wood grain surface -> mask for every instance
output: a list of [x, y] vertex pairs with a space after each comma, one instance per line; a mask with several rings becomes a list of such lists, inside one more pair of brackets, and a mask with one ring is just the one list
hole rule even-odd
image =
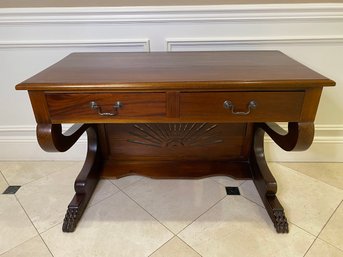
[[154, 91], [170, 89], [197, 90], [207, 88], [222, 90], [236, 88], [242, 90], [250, 88], [272, 88], [276, 89], [285, 87], [289, 88], [300, 87], [313, 87], [334, 86], [334, 82], [321, 75], [278, 51], [227, 51], [223, 52], [162, 52], [140, 53], [74, 53], [15, 87], [20, 90], [90, 90], [94, 91], [107, 90], [150, 90]]

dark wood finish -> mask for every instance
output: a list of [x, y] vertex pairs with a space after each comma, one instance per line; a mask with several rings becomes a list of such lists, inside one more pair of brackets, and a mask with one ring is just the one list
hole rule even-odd
[[227, 176], [237, 179], [251, 179], [251, 175], [249, 163], [243, 161], [217, 160], [208, 161], [204, 160], [187, 160], [165, 161], [155, 161], [151, 160], [142, 162], [143, 161], [121, 161], [111, 159], [104, 162], [105, 164], [102, 175], [105, 178], [118, 178], [136, 174], [154, 178], [166, 179], [169, 178], [181, 178], [185, 179], [196, 178], [201, 178], [220, 175]]
[[276, 143], [283, 149], [287, 151], [301, 151], [305, 150], [309, 148], [313, 141], [314, 135], [314, 124], [311, 122], [306, 123], [288, 122], [288, 132], [284, 130], [278, 125], [275, 123], [264, 123], [258, 124], [274, 141]]
[[49, 110], [47, 105], [46, 96], [44, 91], [29, 91], [29, 95], [31, 103], [34, 113], [37, 124], [48, 124], [52, 121], [50, 121], [50, 117]]
[[[56, 94], [47, 94], [47, 100], [52, 122], [55, 123], [67, 122], [72, 123], [77, 122], [100, 123], [110, 123], [123, 120], [131, 119], [136, 121], [150, 119], [157, 119], [166, 115], [166, 97], [165, 93], [110, 93], [94, 94], [84, 93], [80, 94], [76, 93], [72, 94]], [[91, 101], [95, 101], [99, 106], [99, 111], [107, 113], [114, 113], [114, 116], [102, 116], [98, 114], [98, 110], [90, 107]], [[122, 107], [117, 110], [114, 110], [113, 105], [118, 101], [122, 102]]]
[[143, 123], [141, 124], [106, 124], [105, 126], [109, 149], [109, 154], [106, 159], [125, 160], [159, 160], [163, 161], [178, 160], [247, 160], [248, 155], [242, 156], [242, 147], [246, 136], [245, 132], [246, 128], [246, 123], [230, 124], [192, 123], [170, 123], [166, 124], [152, 123]]
[[[200, 120], [215, 120], [223, 122], [242, 122], [287, 121], [291, 120], [299, 122], [301, 114], [304, 92], [254, 92], [218, 92], [214, 93], [210, 92], [202, 92], [182, 93], [180, 99], [180, 114], [181, 120], [184, 118], [188, 118]], [[225, 109], [223, 105], [225, 100], [229, 100], [233, 103], [235, 112], [248, 112], [248, 103], [253, 100], [256, 101], [257, 106], [247, 115], [236, 115], [231, 112], [231, 110]]]
[[[288, 225], [284, 210], [277, 198], [277, 184], [264, 159], [263, 136], [266, 131], [280, 147], [288, 151], [307, 149], [312, 143], [314, 132], [314, 120], [323, 86], [334, 86], [334, 82], [315, 72], [277, 51], [238, 51], [233, 52], [119, 53], [75, 53], [15, 87], [20, 90], [28, 90], [36, 119], [38, 140], [42, 148], [48, 151], [67, 151], [86, 130], [88, 138], [88, 151], [85, 164], [75, 182], [75, 196], [69, 205], [63, 226], [63, 231], [70, 232], [74, 230], [93, 192], [99, 177], [119, 178], [127, 175], [136, 174], [157, 178], [195, 178], [222, 175], [253, 180], [278, 234], [288, 232]], [[85, 123], [73, 127], [62, 135], [61, 123]], [[287, 132], [273, 122], [284, 121], [290, 123]], [[96, 107], [89, 105], [92, 101], [96, 102]], [[223, 106], [226, 100], [232, 102]]]
[[98, 139], [97, 131], [95, 126], [92, 126], [87, 129], [88, 150], [85, 162], [81, 171], [77, 177], [74, 185], [75, 191], [75, 195], [69, 205], [65, 216], [62, 228], [63, 232], [73, 232], [87, 205], [99, 180], [100, 176], [99, 170], [101, 170], [103, 165], [101, 157], [101, 151], [99, 146]]
[[180, 92], [176, 91], [169, 91], [165, 94], [167, 94], [167, 117], [172, 118], [178, 118], [180, 115]]
[[236, 89], [240, 91], [247, 89], [253, 89], [270, 88], [274, 90], [283, 89], [291, 89], [333, 86], [334, 82], [308, 68], [278, 51], [228, 51], [224, 52], [163, 52], [141, 53], [74, 53], [40, 73], [18, 85], [17, 89], [24, 90], [75, 91], [133, 91], [184, 90], [229, 90]]
[[255, 131], [253, 147], [250, 160], [253, 179], [255, 185], [270, 217], [273, 222], [277, 232], [280, 233], [288, 233], [288, 224], [287, 219], [285, 216], [284, 210], [276, 196], [277, 189], [277, 185], [276, 181], [274, 177], [270, 171], [267, 164], [265, 160], [264, 149], [264, 132], [261, 127], [256, 126]]
[[311, 89], [306, 89], [303, 105], [301, 117], [301, 120], [305, 122], [310, 122], [310, 121], [314, 122], [321, 94], [322, 90], [322, 88], [309, 88]]
[[61, 124], [38, 124], [36, 130], [38, 142], [41, 148], [48, 152], [62, 152], [66, 151], [72, 147], [82, 134], [86, 131], [90, 124], [75, 124], [68, 130], [63, 134], [62, 132], [62, 128]]

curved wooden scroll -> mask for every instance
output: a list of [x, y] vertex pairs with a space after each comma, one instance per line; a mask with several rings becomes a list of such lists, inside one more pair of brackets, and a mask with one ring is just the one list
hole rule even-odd
[[289, 229], [287, 219], [285, 215], [284, 209], [278, 199], [276, 195], [277, 189], [277, 183], [273, 175], [269, 169], [267, 163], [265, 159], [264, 150], [264, 135], [265, 131], [260, 127], [256, 127], [255, 130], [253, 144], [252, 148], [250, 161], [253, 178], [254, 183], [268, 213], [275, 226], [277, 233], [288, 233]]
[[100, 171], [102, 167], [101, 152], [100, 147], [98, 143], [98, 136], [96, 126], [87, 128], [88, 150], [85, 162], [81, 171], [77, 177], [74, 184], [75, 194], [73, 198], [68, 207], [64, 220], [62, 228], [63, 232], [73, 232], [75, 229], [92, 195], [99, 180], [100, 176]]
[[288, 125], [288, 132], [283, 129], [275, 123], [259, 123], [257, 126], [263, 129], [273, 140], [277, 144], [283, 149], [287, 151], [301, 151], [305, 150], [309, 148], [313, 141], [314, 135], [314, 126], [313, 122], [303, 123], [294, 122], [290, 122]]
[[48, 152], [64, 152], [71, 148], [84, 132], [89, 128], [90, 124], [75, 124], [69, 129], [64, 133], [62, 133], [62, 128], [61, 124], [38, 124], [36, 130], [37, 137], [39, 145], [44, 150]]

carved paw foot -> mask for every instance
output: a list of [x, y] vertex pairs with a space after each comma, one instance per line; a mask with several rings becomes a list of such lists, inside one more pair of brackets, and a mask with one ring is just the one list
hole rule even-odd
[[76, 208], [68, 208], [67, 212], [65, 216], [62, 228], [63, 233], [64, 232], [72, 232], [75, 230], [78, 220], [78, 216], [77, 218], [78, 213], [78, 209]]
[[288, 233], [289, 231], [287, 219], [283, 210], [275, 210], [273, 214], [274, 214], [275, 220], [274, 226], [275, 226], [277, 233]]

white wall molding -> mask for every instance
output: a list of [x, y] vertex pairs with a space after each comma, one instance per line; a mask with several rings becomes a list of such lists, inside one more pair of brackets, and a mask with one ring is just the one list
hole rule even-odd
[[106, 40], [24, 40], [6, 41], [0, 40], [0, 49], [7, 48], [64, 48], [68, 47], [79, 48], [85, 47], [90, 48], [122, 48], [120, 47], [131, 48], [137, 51], [150, 51], [150, 43], [149, 39], [110, 39]]
[[[38, 145], [35, 132], [35, 126], [0, 126], [0, 160], [83, 160], [86, 154], [87, 142], [86, 137], [84, 134], [71, 150], [66, 153], [45, 153]], [[312, 145], [309, 150], [302, 152], [286, 152], [281, 149], [268, 137], [265, 138], [266, 155], [270, 161], [296, 161], [321, 162], [325, 161], [330, 162], [341, 162], [342, 160], [340, 155], [343, 151], [343, 125], [317, 125], [315, 137]], [[66, 125], [63, 130], [69, 129], [70, 125]], [[282, 127], [286, 129], [283, 125]]]
[[217, 38], [213, 37], [203, 38], [167, 38], [165, 41], [167, 51], [176, 51], [181, 50], [181, 51], [202, 49], [212, 47], [212, 48], [225, 47], [232, 47], [255, 46], [261, 46], [265, 47], [269, 46], [286, 45], [292, 44], [291, 45], [308, 44], [312, 45], [327, 44], [343, 44], [343, 35], [334, 35], [326, 36], [319, 35], [317, 36], [289, 36], [249, 37], [225, 37]]
[[318, 20], [341, 21], [343, 18], [343, 4], [339, 3], [321, 3], [323, 4], [314, 3], [312, 4], [269, 4], [247, 5], [204, 5], [182, 6], [158, 6], [130, 7], [84, 7], [34, 8], [4, 8], [0, 9], [0, 25], [7, 24], [24, 24], [41, 23], [45, 24], [58, 23], [102, 23], [113, 22], [117, 23], [124, 22], [189, 22], [200, 21], [207, 22], [230, 21], [242, 22], [247, 21], [279, 21]]

